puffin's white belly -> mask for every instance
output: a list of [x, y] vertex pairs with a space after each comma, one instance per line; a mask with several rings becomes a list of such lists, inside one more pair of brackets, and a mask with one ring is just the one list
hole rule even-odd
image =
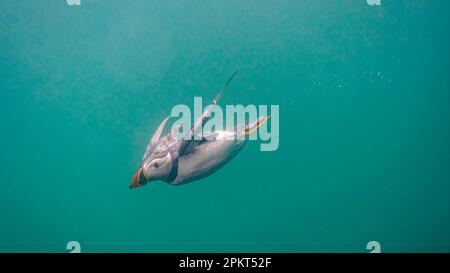
[[178, 165], [178, 176], [169, 184], [177, 185], [187, 183], [210, 175], [219, 169], [234, 157], [244, 146], [246, 142], [245, 140], [240, 140], [234, 139], [235, 132], [223, 131], [216, 132], [218, 135], [215, 140], [207, 141], [200, 144], [187, 154], [180, 157]]

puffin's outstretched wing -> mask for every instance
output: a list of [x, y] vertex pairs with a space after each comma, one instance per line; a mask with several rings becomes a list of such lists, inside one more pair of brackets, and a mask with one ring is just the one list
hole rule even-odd
[[157, 146], [158, 143], [162, 132], [165, 125], [170, 117], [171, 116], [169, 116], [164, 119], [155, 132], [149, 142], [147, 146], [144, 154], [142, 158], [141, 163], [145, 161], [154, 151]]
[[188, 139], [192, 139], [198, 131], [199, 129], [203, 127], [203, 126], [210, 117], [211, 119], [211, 113], [213, 108], [218, 102], [222, 96], [225, 89], [234, 77], [239, 71], [237, 69], [230, 77], [224, 85], [213, 101], [213, 103], [207, 107], [207, 108], [203, 113], [201, 117], [197, 119], [192, 128], [190, 132], [190, 138]]
[[[239, 71], [237, 69], [230, 77], [224, 85], [213, 101], [213, 103], [203, 112], [201, 117], [197, 119], [192, 128], [188, 133], [187, 138], [183, 138], [185, 139], [180, 145], [180, 154], [184, 154], [192, 148], [192, 145], [189, 143], [196, 140], [195, 139], [194, 137], [203, 126], [210, 117], [211, 119], [211, 113], [213, 108], [218, 102], [222, 96], [225, 89], [234, 77]], [[193, 146], [195, 146], [196, 143], [195, 142]]]

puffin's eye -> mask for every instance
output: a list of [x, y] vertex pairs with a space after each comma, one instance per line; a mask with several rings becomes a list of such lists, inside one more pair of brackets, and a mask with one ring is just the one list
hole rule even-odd
[[156, 162], [155, 161], [154, 166], [155, 168], [159, 168], [159, 164]]

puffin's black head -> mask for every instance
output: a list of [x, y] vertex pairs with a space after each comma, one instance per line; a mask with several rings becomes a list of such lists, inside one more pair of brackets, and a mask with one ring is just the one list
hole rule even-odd
[[166, 152], [159, 152], [154, 154], [153, 154], [143, 163], [142, 167], [138, 170], [134, 176], [131, 184], [130, 185], [130, 189], [132, 188], [141, 187], [145, 185], [152, 180], [159, 180], [169, 177], [172, 167], [172, 162], [171, 158], [170, 153]]

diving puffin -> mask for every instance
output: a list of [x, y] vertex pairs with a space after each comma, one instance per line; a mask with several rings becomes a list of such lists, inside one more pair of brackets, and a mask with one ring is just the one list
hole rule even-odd
[[269, 120], [271, 116], [262, 116], [252, 123], [237, 125], [231, 130], [209, 131], [203, 131], [200, 140], [193, 137], [211, 117], [211, 113], [213, 108], [219, 101], [226, 87], [238, 71], [236, 71], [228, 80], [210, 105], [206, 109], [194, 124], [189, 132], [190, 137], [181, 139], [175, 136], [175, 131], [179, 132], [179, 128], [174, 128], [167, 134], [161, 137], [162, 132], [170, 116], [164, 119], [151, 138], [148, 144], [141, 162], [141, 166], [134, 176], [130, 185], [130, 189], [145, 186], [149, 181], [160, 180], [173, 185], [180, 185], [199, 180], [208, 176], [214, 173], [233, 159], [242, 149], [248, 141], [248, 137], [256, 131], [261, 126]]

